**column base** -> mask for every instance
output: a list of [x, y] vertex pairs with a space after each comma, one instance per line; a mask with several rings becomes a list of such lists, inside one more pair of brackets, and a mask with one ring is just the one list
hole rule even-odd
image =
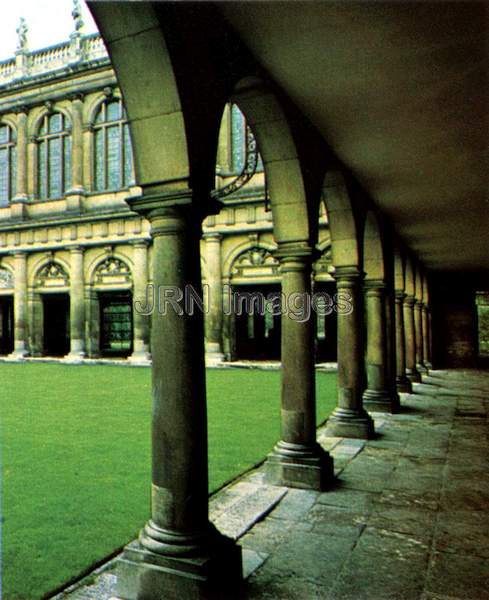
[[125, 548], [117, 566], [117, 574], [116, 597], [121, 600], [173, 600], [225, 600], [229, 598], [237, 597], [240, 584], [242, 580], [242, 565], [241, 548], [232, 540], [215, 531], [212, 539], [201, 552], [191, 556], [181, 556], [157, 554], [145, 548], [137, 541], [131, 543]]
[[393, 414], [398, 412], [399, 408], [399, 398], [395, 392], [393, 394], [386, 390], [373, 390], [367, 389], [363, 394], [363, 402], [364, 408], [368, 411], [384, 412]]
[[431, 362], [427, 361], [424, 362], [425, 367], [429, 370], [433, 369], [433, 366]]
[[428, 369], [425, 364], [419, 363], [416, 366], [417, 369], [420, 374], [428, 374]]
[[23, 346], [19, 346], [18, 348], [14, 349], [14, 351], [8, 355], [8, 358], [11, 359], [17, 360], [21, 360], [29, 356], [29, 353], [27, 349]]
[[411, 369], [413, 370], [406, 370], [406, 375], [408, 379], [409, 379], [411, 383], [420, 383], [421, 381], [421, 376], [419, 372], [415, 369]]
[[375, 433], [373, 420], [366, 411], [355, 411], [338, 407], [334, 411], [327, 420], [326, 427], [326, 435], [334, 437], [340, 437], [366, 439], [370, 439], [374, 437]]
[[332, 457], [317, 444], [311, 447], [293, 444], [280, 441], [269, 455], [265, 464], [264, 482], [273, 485], [284, 486], [303, 489], [324, 490], [330, 485], [334, 478], [334, 467]]
[[134, 351], [127, 359], [128, 362], [133, 363], [137, 363], [150, 364], [151, 362], [151, 355], [149, 352], [145, 351]]
[[412, 387], [411, 382], [407, 377], [403, 376], [396, 378], [396, 386], [398, 393], [411, 393], [412, 391]]
[[78, 351], [75, 351], [71, 352], [63, 358], [64, 361], [70, 363], [81, 363], [82, 361], [86, 356], [85, 352]]
[[205, 356], [205, 361], [206, 365], [212, 365], [219, 364], [225, 361], [225, 355], [221, 352], [212, 352], [206, 351]]

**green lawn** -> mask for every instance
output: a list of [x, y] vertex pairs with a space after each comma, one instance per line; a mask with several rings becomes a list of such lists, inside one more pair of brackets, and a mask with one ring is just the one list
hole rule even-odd
[[[0, 365], [1, 395], [2, 510], [3, 516], [2, 555], [3, 600], [33, 600], [58, 587], [136, 536], [149, 513], [150, 450], [149, 435], [151, 404], [150, 369], [109, 366], [74, 366], [51, 364], [4, 364]], [[209, 436], [210, 490], [215, 490], [244, 470], [263, 459], [279, 436], [279, 402], [280, 376], [279, 372], [234, 369], [207, 371]], [[317, 375], [318, 422], [324, 421], [336, 402], [336, 375], [323, 373]]]

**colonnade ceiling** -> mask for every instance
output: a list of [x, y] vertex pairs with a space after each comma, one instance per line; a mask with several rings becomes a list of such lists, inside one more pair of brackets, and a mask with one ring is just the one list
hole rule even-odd
[[260, 2], [218, 3], [219, 9], [265, 69], [317, 128], [342, 162], [351, 170], [374, 201], [390, 218], [400, 235], [428, 267], [437, 270], [487, 270], [489, 239], [487, 139], [489, 95], [488, 90], [487, 4], [480, 2], [458, 3], [432, 2], [299, 2]]

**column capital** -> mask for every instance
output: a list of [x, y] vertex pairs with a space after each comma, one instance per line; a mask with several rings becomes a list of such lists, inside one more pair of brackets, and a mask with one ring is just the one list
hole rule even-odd
[[366, 279], [363, 283], [363, 287], [368, 294], [382, 294], [387, 292], [387, 286], [385, 281], [378, 279], [374, 279], [370, 280]]
[[144, 239], [139, 239], [141, 240], [137, 240], [130, 242], [131, 246], [132, 246], [135, 248], [147, 249], [150, 244], [150, 240]]
[[415, 303], [415, 299], [414, 296], [407, 294], [405, 294], [403, 301], [405, 305], [412, 307], [413, 307]]
[[416, 298], [414, 298], [414, 306], [415, 310], [421, 310], [423, 305], [423, 301]]
[[70, 255], [71, 254], [83, 253], [85, 249], [83, 246], [79, 245], [71, 245], [66, 247], [66, 249], [70, 251]]
[[292, 244], [279, 244], [278, 248], [273, 252], [273, 256], [280, 261], [280, 272], [302, 271], [311, 266], [313, 261], [316, 257], [316, 251], [308, 245], [299, 243]]
[[153, 186], [155, 189], [143, 186], [143, 193], [136, 196], [129, 196], [126, 200], [132, 210], [152, 221], [157, 212], [160, 217], [165, 211], [171, 210], [176, 211], [182, 211], [186, 210], [187, 213], [193, 213], [194, 218], [202, 222], [204, 218], [212, 214], [217, 214], [222, 209], [222, 203], [212, 198], [209, 192], [203, 192], [190, 189], [188, 187], [180, 189], [166, 190]]
[[364, 273], [356, 266], [336, 266], [333, 275], [334, 279], [338, 282], [342, 281], [354, 283], [358, 283], [363, 277]]
[[402, 290], [395, 290], [395, 299], [396, 303], [402, 303], [405, 297], [406, 297], [406, 293]]
[[215, 242], [215, 243], [219, 242], [223, 239], [223, 235], [221, 233], [217, 232], [207, 232], [203, 234], [202, 238], [207, 242]]

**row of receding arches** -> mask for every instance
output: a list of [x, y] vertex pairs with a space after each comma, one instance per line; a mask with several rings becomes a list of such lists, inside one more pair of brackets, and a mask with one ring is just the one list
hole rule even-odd
[[[320, 202], [326, 204], [331, 238], [331, 254], [337, 288], [349, 310], [338, 311], [338, 360], [337, 405], [326, 425], [331, 436], [366, 437], [373, 435], [373, 422], [365, 407], [397, 411], [396, 378], [416, 377], [416, 357], [422, 367], [428, 359], [423, 343], [428, 339], [426, 278], [421, 266], [402, 244], [309, 123], [267, 76], [212, 7], [182, 9], [173, 3], [121, 4], [94, 3], [90, 5], [109, 50], [126, 103], [134, 146], [137, 176], [143, 195], [130, 201], [131, 208], [149, 218], [153, 243], [153, 283], [180, 286], [200, 284], [199, 234], [201, 217], [219, 209], [210, 200], [214, 184], [215, 162], [220, 120], [225, 103], [231, 100], [240, 107], [257, 140], [264, 165], [280, 269], [282, 294], [311, 294], [311, 271], [317, 244], [317, 225]], [[216, 531], [209, 523], [205, 372], [203, 322], [196, 313], [152, 318], [153, 379], [151, 516], [136, 542], [125, 549], [116, 594], [126, 599], [172, 597], [202, 598], [211, 586], [233, 586], [241, 576], [241, 555], [239, 547]], [[264, 465], [266, 483], [323, 490], [335, 475], [331, 458], [316, 442], [313, 325], [310, 320], [298, 321], [283, 315], [281, 337], [281, 436]], [[365, 328], [367, 355], [365, 361], [363, 341]]]

